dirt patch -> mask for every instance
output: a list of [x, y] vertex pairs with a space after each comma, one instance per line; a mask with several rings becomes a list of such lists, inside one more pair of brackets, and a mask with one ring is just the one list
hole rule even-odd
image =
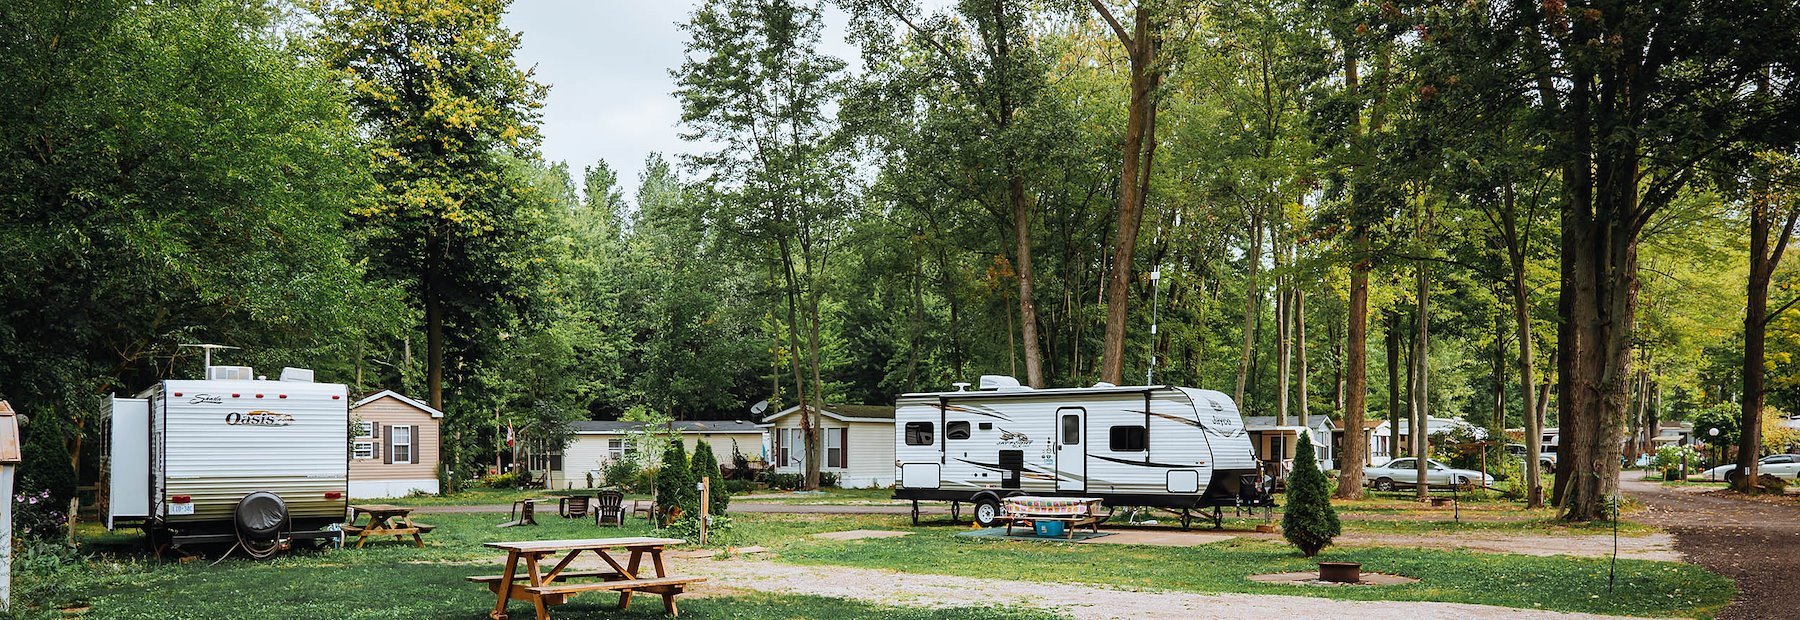
[[1353, 584], [1320, 580], [1318, 572], [1291, 572], [1250, 576], [1248, 579], [1259, 582], [1323, 586], [1379, 586], [1417, 583], [1419, 579], [1405, 576], [1365, 572], [1360, 575], [1361, 581]]
[[1404, 617], [1409, 620], [1592, 619], [1611, 617], [1456, 603], [1381, 601], [1346, 601], [1300, 596], [1237, 594], [1202, 594], [1116, 588], [1080, 584], [998, 580], [832, 566], [796, 566], [757, 560], [696, 561], [674, 568], [678, 573], [707, 576], [708, 587], [845, 598], [878, 604], [934, 608], [982, 606], [1033, 608], [1054, 612], [1082, 620], [1171, 620], [1201, 617], [1223, 620], [1265, 620], [1269, 618]]
[[1620, 482], [1623, 489], [1644, 505], [1642, 519], [1668, 529], [1675, 537], [1677, 550], [1694, 562], [1736, 581], [1739, 590], [1736, 597], [1717, 617], [1721, 619], [1740, 619], [1792, 617], [1795, 609], [1800, 609], [1800, 590], [1793, 587], [1793, 575], [1800, 571], [1800, 518], [1800, 505], [1775, 501], [1755, 501], [1730, 492], [1675, 490], [1657, 483], [1627, 480]]
[[912, 534], [910, 532], [860, 529], [856, 530], [817, 533], [811, 536], [815, 538], [844, 541], [850, 540], [886, 538], [902, 537]]

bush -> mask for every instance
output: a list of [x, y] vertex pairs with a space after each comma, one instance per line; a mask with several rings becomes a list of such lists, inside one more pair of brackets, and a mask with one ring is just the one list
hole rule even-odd
[[484, 476], [480, 480], [480, 484], [485, 487], [501, 489], [504, 488], [517, 488], [524, 478], [523, 473], [515, 470], [495, 475]]
[[839, 475], [833, 472], [825, 472], [821, 471], [819, 481], [820, 487], [839, 487]]
[[14, 499], [16, 515], [15, 529], [19, 536], [27, 538], [60, 539], [64, 536], [67, 520], [66, 513], [76, 492], [76, 479], [62, 435], [49, 419], [31, 425], [20, 452], [27, 456], [17, 468], [18, 482]]
[[[665, 527], [658, 530], [658, 535], [673, 538], [679, 538], [698, 545], [700, 534], [699, 515], [689, 514], [673, 521]], [[732, 519], [722, 514], [710, 516], [710, 523], [708, 529], [708, 542], [715, 545], [732, 530]]]
[[647, 491], [649, 487], [644, 486], [643, 468], [638, 459], [632, 456], [609, 459], [601, 466], [601, 484], [606, 487], [613, 488], [626, 493], [637, 493]]
[[1313, 557], [1341, 532], [1341, 524], [1331, 504], [1325, 476], [1317, 467], [1310, 439], [1297, 442], [1294, 460], [1294, 468], [1289, 476], [1287, 486], [1287, 504], [1282, 523], [1284, 537], [1293, 544], [1307, 557]]
[[725, 482], [724, 487], [731, 495], [739, 495], [751, 493], [755, 491], [757, 487], [757, 483], [751, 480], [737, 479], [732, 479]]
[[691, 461], [691, 469], [696, 480], [709, 477], [711, 484], [709, 499], [709, 514], [724, 514], [730, 500], [730, 494], [725, 485], [715, 455], [707, 442], [702, 440], [697, 442], [696, 449]]
[[1665, 445], [1658, 448], [1652, 460], [1651, 467], [1665, 471], [1678, 470], [1682, 467], [1684, 455], [1687, 468], [1691, 471], [1702, 468], [1703, 456], [1694, 448], [1689, 446]]
[[24, 539], [16, 546], [13, 560], [12, 611], [16, 616], [9, 615], [0, 617], [36, 617], [26, 613], [29, 608], [48, 610], [79, 604], [90, 594], [81, 584], [90, 574], [86, 559], [74, 548], [59, 541]]
[[695, 487], [696, 481], [691, 470], [689, 460], [682, 442], [672, 440], [664, 450], [662, 463], [657, 472], [655, 482], [658, 514], [662, 517], [658, 520], [665, 523], [676, 514], [696, 514], [698, 497]]
[[55, 504], [54, 494], [48, 490], [42, 490], [35, 492], [25, 492], [14, 495], [14, 528], [20, 538], [53, 541], [63, 540], [68, 520], [66, 513], [67, 504]]

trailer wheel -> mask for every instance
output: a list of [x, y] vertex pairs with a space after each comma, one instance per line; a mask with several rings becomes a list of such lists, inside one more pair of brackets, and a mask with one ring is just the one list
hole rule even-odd
[[999, 523], [1001, 512], [999, 501], [995, 498], [990, 496], [985, 496], [976, 500], [975, 507], [973, 513], [976, 523], [983, 527], [993, 527]]

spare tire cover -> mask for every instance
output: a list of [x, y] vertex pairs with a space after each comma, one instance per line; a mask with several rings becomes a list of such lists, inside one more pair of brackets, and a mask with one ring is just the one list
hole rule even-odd
[[279, 496], [269, 492], [257, 492], [246, 496], [238, 503], [235, 513], [235, 520], [238, 528], [245, 534], [254, 538], [264, 540], [273, 539], [288, 519], [288, 510]]

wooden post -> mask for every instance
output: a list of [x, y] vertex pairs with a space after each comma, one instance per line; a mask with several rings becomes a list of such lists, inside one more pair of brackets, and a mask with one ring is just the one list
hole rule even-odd
[[702, 477], [700, 484], [700, 499], [699, 503], [700, 517], [699, 521], [700, 543], [703, 546], [707, 544], [708, 527], [710, 519], [710, 477]]
[[1478, 482], [1480, 486], [1485, 487], [1486, 473], [1486, 449], [1488, 442], [1484, 440], [1476, 442], [1480, 455], [1480, 473], [1483, 477]]
[[0, 401], [0, 614], [10, 611], [10, 603], [13, 526], [13, 493], [16, 468], [21, 461], [18, 422], [14, 411], [6, 401]]

